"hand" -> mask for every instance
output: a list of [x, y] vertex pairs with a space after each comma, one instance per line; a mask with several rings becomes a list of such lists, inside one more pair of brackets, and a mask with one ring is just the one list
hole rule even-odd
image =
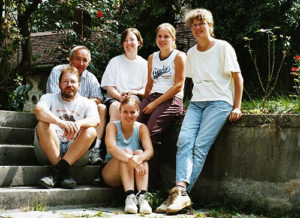
[[73, 140], [75, 137], [77, 133], [80, 129], [80, 126], [75, 122], [71, 121], [67, 121], [61, 120], [62, 121], [58, 124], [61, 128], [65, 130], [63, 135], [62, 137], [67, 139], [67, 141]]
[[242, 114], [241, 110], [239, 109], [241, 108], [234, 108], [231, 112], [229, 117], [229, 121], [232, 122], [232, 121], [236, 121], [241, 118]]
[[143, 113], [148, 114], [152, 113], [155, 109], [157, 106], [155, 102], [153, 102], [149, 103], [143, 110]]
[[128, 96], [128, 92], [123, 92], [122, 94], [121, 92], [121, 97], [119, 99], [120, 103], [121, 102]]
[[138, 175], [143, 176], [146, 174], [146, 170], [143, 164], [138, 165], [135, 169], [137, 171]]
[[133, 155], [132, 157], [128, 162], [129, 165], [134, 168], [138, 167], [141, 163], [142, 165], [142, 161], [139, 155]]

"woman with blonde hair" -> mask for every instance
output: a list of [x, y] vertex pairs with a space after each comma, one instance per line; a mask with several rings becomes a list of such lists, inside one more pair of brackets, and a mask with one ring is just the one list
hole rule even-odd
[[176, 32], [174, 27], [168, 23], [163, 23], [157, 27], [156, 42], [159, 50], [148, 57], [148, 78], [145, 90], [144, 98], [140, 105], [141, 112], [138, 118], [138, 121], [146, 124], [149, 130], [155, 154], [154, 158], [149, 162], [150, 168], [150, 184], [153, 188], [157, 188], [160, 186], [159, 157], [160, 154], [159, 149], [164, 131], [168, 128], [178, 115], [182, 114], [183, 108], [183, 94], [184, 76], [186, 55], [182, 52], [176, 49]]
[[176, 168], [176, 186], [170, 190], [168, 199], [156, 209], [156, 212], [176, 213], [192, 204], [191, 200], [187, 193], [191, 191], [203, 168], [208, 152], [222, 128], [227, 121], [236, 121], [242, 116], [241, 109], [241, 103], [243, 88], [243, 79], [234, 49], [228, 42], [214, 38], [213, 31], [213, 18], [211, 12], [205, 9], [195, 9], [186, 14], [186, 25], [191, 28], [192, 33], [198, 43], [190, 49], [187, 54], [187, 67], [186, 76], [192, 78], [194, 86], [192, 91], [193, 95], [184, 118], [177, 143]]
[[[146, 193], [148, 186], [148, 161], [153, 155], [153, 150], [148, 130], [146, 126], [136, 121], [139, 113], [139, 103], [136, 98], [130, 97], [125, 97], [121, 103], [119, 109], [121, 119], [120, 121], [110, 122], [107, 126], [105, 139], [107, 150], [108, 151], [104, 162], [104, 166], [101, 172], [102, 181], [107, 185], [111, 187], [119, 187], [123, 185], [126, 197], [124, 212], [134, 214], [138, 212], [138, 207], [141, 214], [148, 214], [152, 212], [152, 210], [146, 198]], [[136, 186], [138, 193], [133, 192]]]

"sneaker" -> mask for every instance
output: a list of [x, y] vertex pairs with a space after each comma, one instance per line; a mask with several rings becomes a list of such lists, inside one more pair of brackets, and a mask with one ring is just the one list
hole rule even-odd
[[99, 149], [95, 147], [93, 148], [88, 151], [89, 153], [88, 157], [90, 162], [93, 165], [97, 165], [95, 164], [99, 165], [103, 163], [103, 161], [100, 155], [100, 149]]
[[54, 174], [50, 174], [50, 175], [42, 177], [37, 183], [42, 186], [48, 188], [54, 188], [59, 183], [60, 179], [58, 175]]
[[172, 204], [173, 198], [173, 196], [175, 192], [175, 188], [172, 188], [169, 193], [169, 195], [167, 199], [158, 207], [156, 208], [155, 212], [158, 213], [166, 213], [167, 207]]
[[65, 175], [59, 183], [59, 185], [61, 188], [65, 188], [69, 189], [73, 188], [77, 186], [77, 182], [69, 175], [66, 175], [66, 177]]
[[129, 194], [131, 195], [128, 195], [125, 201], [125, 207], [124, 212], [127, 213], [136, 214], [138, 210], [137, 205], [138, 203], [135, 195], [133, 194]]
[[181, 190], [176, 187], [174, 187], [171, 191], [173, 190], [174, 191], [172, 195], [172, 203], [167, 207], [166, 212], [167, 214], [176, 213], [187, 207], [191, 206], [192, 204], [190, 197], [187, 195], [183, 196], [182, 194], [181, 196]]
[[140, 194], [138, 198], [139, 212], [139, 213], [144, 214], [150, 214], [152, 213], [152, 209], [147, 200], [146, 201], [146, 197], [145, 194]]

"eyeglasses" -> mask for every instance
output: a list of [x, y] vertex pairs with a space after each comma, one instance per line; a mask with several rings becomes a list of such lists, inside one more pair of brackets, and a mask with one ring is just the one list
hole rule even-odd
[[191, 28], [195, 28], [200, 27], [206, 23], [200, 23], [196, 24], [198, 23], [193, 23], [191, 26]]
[[79, 82], [71, 81], [63, 80], [65, 81], [61, 81], [62, 84], [66, 85], [70, 84], [71, 85], [75, 85]]

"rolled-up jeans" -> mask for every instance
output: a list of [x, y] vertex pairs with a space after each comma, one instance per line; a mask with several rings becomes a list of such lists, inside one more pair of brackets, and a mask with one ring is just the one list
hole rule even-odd
[[216, 139], [219, 133], [226, 122], [232, 110], [232, 106], [228, 103], [224, 101], [205, 101], [201, 102], [191, 102], [186, 112], [177, 143], [176, 166], [176, 182], [185, 182], [188, 184], [187, 189], [190, 192], [202, 170], [204, 164], [209, 150]]

